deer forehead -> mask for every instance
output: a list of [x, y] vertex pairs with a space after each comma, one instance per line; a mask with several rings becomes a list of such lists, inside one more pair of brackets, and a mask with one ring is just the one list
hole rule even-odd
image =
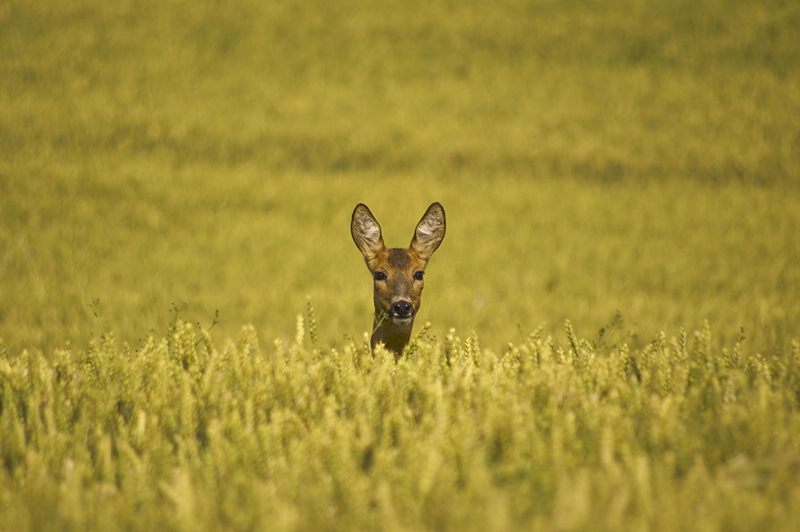
[[385, 269], [390, 272], [401, 273], [407, 273], [410, 275], [417, 271], [424, 269], [425, 265], [425, 261], [418, 257], [412, 250], [405, 248], [389, 248], [374, 261], [371, 265], [373, 270], [381, 269]]

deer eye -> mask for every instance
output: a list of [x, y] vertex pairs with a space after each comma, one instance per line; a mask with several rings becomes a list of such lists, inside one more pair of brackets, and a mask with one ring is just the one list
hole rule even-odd
[[387, 278], [386, 274], [383, 272], [375, 272], [374, 275], [374, 279], [377, 281], [385, 281]]
[[422, 271], [416, 271], [413, 276], [414, 280], [421, 281], [423, 280], [424, 276], [424, 272]]

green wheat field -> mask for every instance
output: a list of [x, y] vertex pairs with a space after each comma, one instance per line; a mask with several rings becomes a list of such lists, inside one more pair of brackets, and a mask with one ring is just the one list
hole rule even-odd
[[[800, 531], [800, 31], [800, 3], [793, 0], [462, 0], [244, 0], [188, 2], [179, 0], [3, 0], [0, 4], [0, 531], [383, 531]], [[397, 363], [386, 351], [369, 352], [373, 284], [348, 229], [353, 206], [364, 201], [381, 222], [388, 246], [408, 246], [417, 220], [434, 200], [447, 209], [447, 236], [428, 267], [422, 305], [409, 351]]]

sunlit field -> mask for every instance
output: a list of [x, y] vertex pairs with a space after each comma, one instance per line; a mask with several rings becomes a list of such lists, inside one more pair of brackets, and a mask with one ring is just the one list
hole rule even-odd
[[[0, 5], [0, 530], [172, 529], [189, 530], [531, 530], [797, 530], [800, 526], [800, 143], [800, 3], [776, 0], [404, 2], [336, 2], [6, 1]], [[411, 353], [397, 363], [383, 353], [371, 356], [366, 339], [372, 324], [372, 282], [349, 232], [350, 214], [359, 201], [370, 205], [390, 246], [408, 246], [417, 220], [433, 200], [447, 212], [447, 236], [429, 265]]]

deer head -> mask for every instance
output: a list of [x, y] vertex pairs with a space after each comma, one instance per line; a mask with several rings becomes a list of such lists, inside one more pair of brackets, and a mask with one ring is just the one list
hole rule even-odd
[[410, 246], [406, 248], [387, 248], [384, 244], [380, 225], [366, 205], [358, 204], [353, 213], [351, 223], [351, 233], [356, 245], [363, 255], [367, 266], [373, 277], [374, 288], [375, 322], [371, 342], [373, 352], [377, 344], [382, 343], [389, 350], [400, 356], [410, 338], [414, 320], [420, 306], [425, 269], [430, 258], [440, 245], [445, 235], [446, 225], [444, 208], [438, 202], [431, 204], [417, 225]]

